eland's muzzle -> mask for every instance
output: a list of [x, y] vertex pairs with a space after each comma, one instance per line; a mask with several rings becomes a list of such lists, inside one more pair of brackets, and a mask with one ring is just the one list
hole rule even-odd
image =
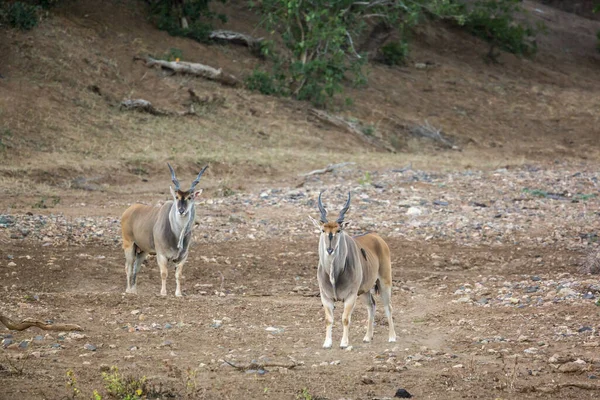
[[330, 256], [334, 251], [334, 249], [332, 248], [328, 248], [327, 251], [327, 252]]

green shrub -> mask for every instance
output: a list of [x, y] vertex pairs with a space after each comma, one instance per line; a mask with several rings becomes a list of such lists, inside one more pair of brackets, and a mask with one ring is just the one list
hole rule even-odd
[[138, 379], [133, 377], [125, 377], [120, 374], [117, 367], [113, 366], [110, 373], [104, 372], [102, 374], [106, 391], [111, 397], [122, 400], [141, 400], [148, 394], [149, 390], [146, 384], [146, 378], [144, 377]]
[[253, 91], [257, 91], [263, 94], [268, 95], [283, 95], [284, 91], [281, 86], [280, 82], [272, 75], [268, 72], [255, 69], [245, 80], [246, 88]]
[[408, 55], [408, 43], [405, 41], [391, 41], [380, 48], [382, 62], [386, 64], [391, 66], [400, 65], [404, 64]]
[[[211, 0], [188, 0], [184, 2], [182, 6], [176, 0], [155, 0], [151, 5], [151, 10], [152, 19], [159, 29], [167, 31], [170, 35], [187, 37], [203, 43], [210, 42], [209, 35], [213, 28], [211, 22], [215, 17], [226, 23], [226, 17], [221, 14], [217, 14], [211, 11], [209, 7]], [[184, 26], [183, 20], [186, 21], [187, 26]], [[219, 0], [224, 3], [226, 0]]]
[[30, 30], [36, 26], [37, 26], [39, 20], [38, 11], [39, 7], [37, 6], [28, 4], [23, 2], [18, 1], [13, 3], [6, 3], [2, 5], [2, 11], [0, 14], [1, 19], [10, 26], [22, 30]]
[[[276, 54], [271, 53], [275, 68], [286, 77], [280, 80], [290, 95], [298, 99], [310, 101], [317, 106], [326, 106], [336, 94], [342, 93], [346, 84], [359, 85], [365, 84], [367, 80], [365, 67], [368, 58], [355, 45], [372, 24], [366, 21], [375, 21], [403, 32], [421, 21], [424, 15], [455, 18], [458, 7], [453, 0], [406, 0], [359, 2], [352, 0], [261, 0], [255, 7], [262, 16], [262, 23], [269, 31], [280, 34], [286, 49]], [[401, 43], [395, 48], [386, 48], [387, 62], [398, 63], [407, 55], [408, 47], [406, 43]]]
[[520, 0], [482, 0], [474, 3], [473, 7], [468, 13], [463, 26], [472, 34], [489, 42], [491, 47], [488, 56], [494, 58], [493, 49], [497, 47], [505, 51], [519, 55], [533, 55], [537, 50], [537, 45], [535, 41], [531, 39], [536, 35], [536, 30], [527, 22], [520, 23], [515, 21], [515, 14], [522, 11]]
[[170, 48], [168, 52], [167, 52], [162, 56], [157, 58], [167, 61], [175, 61], [182, 60], [183, 56], [183, 53], [181, 49], [175, 48]]

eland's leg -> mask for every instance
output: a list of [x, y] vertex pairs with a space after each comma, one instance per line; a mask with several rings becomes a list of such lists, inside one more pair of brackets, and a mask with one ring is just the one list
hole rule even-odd
[[136, 257], [136, 247], [134, 243], [126, 243], [127, 247], [124, 247], [124, 252], [126, 261], [125, 264], [126, 277], [127, 281], [126, 293], [132, 293], [131, 284], [131, 280], [133, 272], [133, 267], [134, 261]]
[[349, 327], [351, 320], [351, 316], [356, 303], [356, 299], [358, 298], [354, 295], [344, 300], [344, 307], [342, 319], [343, 325], [343, 334], [342, 339], [340, 345], [341, 348], [346, 348], [349, 344]]
[[131, 279], [131, 289], [130, 293], [136, 293], [137, 295], [137, 275], [139, 272], [144, 261], [147, 257], [149, 253], [143, 252], [141, 252], [136, 254], [135, 260], [133, 264], [133, 273]]
[[182, 295], [180, 283], [180, 278], [182, 277], [182, 273], [184, 265], [186, 261], [187, 257], [186, 257], [179, 262], [176, 267], [175, 278], [176, 276], [176, 291], [175, 293], [176, 297], [181, 297]]
[[156, 258], [159, 266], [161, 277], [162, 284], [161, 287], [161, 293], [160, 291], [161, 296], [165, 296], [167, 295], [166, 286], [166, 282], [168, 274], [168, 262], [167, 258], [162, 255], [158, 254], [157, 254]]
[[383, 278], [380, 282], [380, 287], [382, 299], [386, 316], [388, 321], [389, 329], [389, 342], [396, 342], [396, 335], [393, 321], [392, 312], [391, 297], [392, 291], [391, 278], [387, 284]]
[[334, 319], [333, 317], [334, 305], [333, 301], [322, 296], [321, 295], [321, 299], [324, 309], [325, 313], [326, 327], [326, 335], [325, 340], [323, 344], [323, 348], [331, 348], [332, 344], [332, 330]]
[[376, 304], [371, 292], [367, 292], [361, 296], [366, 304], [368, 314], [367, 325], [367, 329], [365, 337], [363, 338], [363, 342], [371, 342], [373, 338], [374, 321]]

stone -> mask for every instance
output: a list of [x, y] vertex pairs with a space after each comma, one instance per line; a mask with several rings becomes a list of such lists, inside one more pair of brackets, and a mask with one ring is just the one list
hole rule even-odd
[[96, 346], [92, 344], [87, 343], [84, 345], [84, 349], [91, 351], [96, 351], [97, 349], [97, 347]]

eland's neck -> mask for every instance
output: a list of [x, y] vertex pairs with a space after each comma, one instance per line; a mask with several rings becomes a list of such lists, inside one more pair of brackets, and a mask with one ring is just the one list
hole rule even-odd
[[320, 242], [319, 251], [321, 262], [325, 270], [329, 276], [329, 280], [334, 288], [338, 277], [343, 271], [345, 267], [348, 250], [347, 240], [350, 238], [342, 231], [340, 234], [338, 245], [332, 254], [328, 254], [326, 241], [323, 236]]
[[190, 208], [189, 212], [184, 215], [178, 214], [176, 203], [172, 203], [169, 215], [169, 219], [172, 231], [175, 236], [179, 239], [179, 248], [181, 245], [182, 239], [185, 234], [190, 230], [195, 218], [195, 207], [194, 203]]

